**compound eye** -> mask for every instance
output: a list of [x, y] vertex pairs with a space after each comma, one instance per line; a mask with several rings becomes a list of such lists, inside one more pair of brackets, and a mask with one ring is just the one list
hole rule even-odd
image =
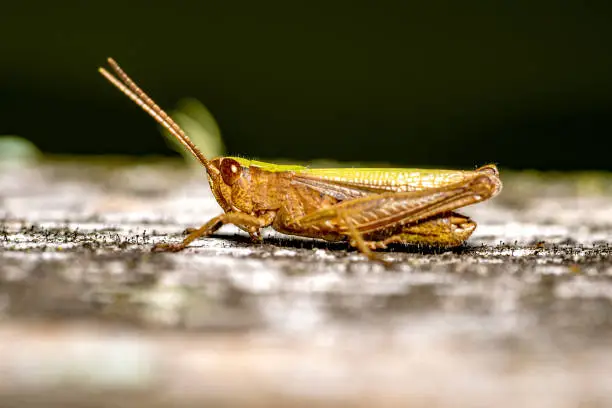
[[232, 185], [240, 178], [242, 169], [240, 164], [236, 160], [229, 158], [224, 158], [221, 163], [220, 168], [221, 175], [224, 182], [228, 185]]

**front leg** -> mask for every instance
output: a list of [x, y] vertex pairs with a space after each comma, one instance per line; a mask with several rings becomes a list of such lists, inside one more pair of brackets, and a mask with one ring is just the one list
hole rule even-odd
[[218, 215], [199, 228], [192, 231], [189, 234], [182, 242], [177, 244], [165, 243], [156, 244], [152, 249], [153, 252], [177, 252], [182, 250], [197, 238], [210, 235], [217, 231], [220, 227], [226, 224], [233, 224], [248, 232], [252, 238], [259, 238], [259, 229], [269, 226], [273, 221], [275, 216], [275, 212], [267, 212], [259, 216], [237, 212], [230, 212]]

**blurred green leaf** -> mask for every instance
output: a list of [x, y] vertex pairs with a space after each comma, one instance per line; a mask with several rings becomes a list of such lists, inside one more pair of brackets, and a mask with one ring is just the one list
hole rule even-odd
[[[225, 148], [219, 127], [211, 112], [198, 100], [191, 98], [187, 98], [180, 101], [176, 110], [171, 113], [172, 118], [178, 123], [193, 142], [202, 152], [208, 158], [214, 158], [225, 154]], [[183, 155], [186, 161], [196, 164], [199, 168], [200, 164], [167, 130], [162, 128], [162, 132], [172, 148]]]
[[10, 135], [0, 135], [0, 162], [33, 162], [38, 160], [42, 155], [39, 149], [32, 143], [26, 139], [18, 136]]

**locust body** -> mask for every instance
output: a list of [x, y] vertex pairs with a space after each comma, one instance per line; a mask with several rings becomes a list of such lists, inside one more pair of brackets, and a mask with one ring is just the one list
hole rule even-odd
[[205, 158], [178, 125], [141, 90], [113, 60], [108, 60], [117, 77], [100, 67], [100, 72], [126, 95], [151, 115], [183, 144], [205, 167], [212, 192], [224, 212], [189, 234], [180, 244], [156, 244], [154, 251], [180, 251], [199, 237], [211, 235], [223, 225], [232, 223], [245, 231], [254, 239], [261, 239], [260, 230], [268, 226], [284, 234], [324, 239], [330, 241], [346, 241], [372, 258], [372, 250], [384, 248], [390, 243], [419, 244], [450, 247], [460, 245], [469, 238], [477, 224], [469, 218], [456, 212], [459, 208], [486, 200], [498, 194], [502, 186], [496, 166], [488, 165], [471, 171], [445, 170], [355, 168], [323, 169], [271, 164], [235, 157]]

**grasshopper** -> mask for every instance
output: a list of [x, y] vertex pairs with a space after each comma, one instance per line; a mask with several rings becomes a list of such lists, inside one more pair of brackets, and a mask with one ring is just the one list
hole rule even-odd
[[268, 227], [285, 234], [334, 241], [347, 241], [371, 259], [376, 258], [372, 251], [394, 243], [452, 247], [462, 245], [476, 228], [476, 223], [469, 218], [456, 212], [456, 209], [486, 200], [500, 192], [502, 186], [496, 166], [492, 164], [469, 171], [384, 168], [311, 168], [295, 165], [279, 165], [236, 157], [206, 158], [173, 119], [162, 110], [120, 67], [112, 58], [108, 62], [116, 76], [103, 68], [98, 68], [101, 74], [173, 135], [205, 168], [212, 193], [224, 212], [191, 232], [181, 243], [162, 243], [154, 246], [152, 251], [180, 251], [198, 238], [211, 235], [225, 224], [233, 224], [248, 233], [253, 240], [261, 241], [261, 229]]

